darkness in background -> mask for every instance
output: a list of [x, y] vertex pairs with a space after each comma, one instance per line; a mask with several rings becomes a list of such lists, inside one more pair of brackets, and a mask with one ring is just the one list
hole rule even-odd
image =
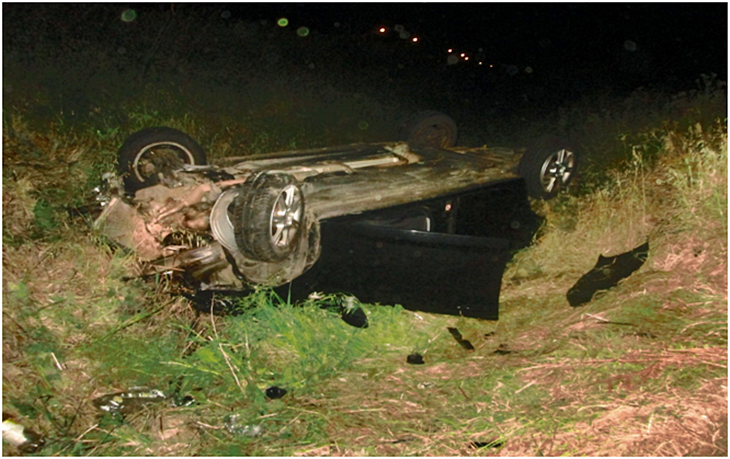
[[[335, 60], [336, 67], [390, 67], [389, 75], [411, 79], [414, 75], [399, 75], [404, 65], [410, 72], [437, 75], [449, 90], [469, 93], [512, 92], [523, 98], [545, 98], [557, 92], [562, 97], [570, 97], [572, 93], [607, 87], [626, 92], [641, 86], [652, 86], [678, 90], [694, 87], [694, 80], [701, 74], [716, 73], [721, 81], [727, 77], [727, 5], [723, 3], [579, 4], [483, 3], [362, 3], [134, 4], [5, 4], [3, 8], [4, 51], [33, 49], [27, 38], [67, 45], [90, 38], [107, 43], [116, 49], [123, 44], [130, 53], [144, 22], [155, 13], [198, 18], [199, 24], [191, 30], [180, 30], [179, 44], [187, 49], [165, 49], [167, 55], [198, 54], [196, 63], [204, 65], [206, 53], [211, 55], [208, 64], [220, 66], [222, 61], [212, 59], [210, 47], [228, 33], [233, 40], [237, 34], [242, 48], [249, 39], [236, 24], [247, 23], [256, 25], [258, 33], [276, 32], [278, 18], [287, 17], [291, 34], [301, 26], [307, 27], [311, 34], [301, 40], [311, 42], [305, 47], [316, 48], [319, 40], [329, 40], [326, 51], [342, 53], [337, 56], [319, 55], [319, 61]], [[471, 61], [447, 66], [447, 48], [469, 53]], [[421, 38], [417, 44], [399, 38], [393, 28], [400, 24], [409, 34]], [[121, 24], [120, 14], [130, 7], [138, 14], [133, 21]], [[161, 22], [153, 26], [163, 35], [169, 25]], [[390, 31], [382, 36], [376, 32], [381, 24]], [[298, 53], [312, 51], [299, 49], [295, 54], [283, 57], [295, 60]], [[197, 33], [191, 42], [181, 35]]]

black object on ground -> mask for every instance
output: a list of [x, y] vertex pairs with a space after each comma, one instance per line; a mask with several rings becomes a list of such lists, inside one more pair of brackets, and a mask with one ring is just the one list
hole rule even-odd
[[511, 353], [513, 352], [507, 348], [509, 347], [505, 344], [499, 344], [498, 349], [494, 351], [494, 354], [501, 355], [506, 355]]
[[352, 326], [359, 328], [368, 328], [369, 325], [367, 316], [361, 307], [357, 307], [352, 309], [345, 308], [342, 312], [341, 316], [343, 321]]
[[619, 281], [629, 276], [643, 265], [648, 256], [649, 243], [647, 242], [632, 250], [612, 257], [606, 257], [599, 255], [598, 260], [594, 268], [579, 279], [574, 286], [569, 289], [566, 296], [570, 306], [577, 307], [590, 302], [596, 292], [609, 289], [617, 285]]
[[407, 363], [410, 364], [414, 364], [418, 365], [423, 364], [425, 363], [422, 355], [421, 355], [417, 353], [414, 353], [407, 356]]
[[451, 327], [446, 328], [454, 338], [464, 349], [469, 350], [474, 350], [474, 346], [468, 340], [464, 340], [458, 329]]
[[287, 390], [276, 386], [271, 386], [266, 389], [265, 392], [266, 397], [270, 399], [278, 399], [283, 397], [287, 392]]
[[475, 441], [470, 442], [470, 446], [473, 448], [477, 449], [485, 447], [499, 448], [503, 446], [504, 446], [504, 440], [500, 439], [496, 439], [489, 442]]

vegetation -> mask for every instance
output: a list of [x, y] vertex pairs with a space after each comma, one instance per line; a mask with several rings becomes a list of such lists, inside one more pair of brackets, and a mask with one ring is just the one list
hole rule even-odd
[[[165, 69], [162, 53], [148, 51], [146, 67], [136, 68], [140, 59], [103, 58], [90, 37], [67, 42], [64, 67], [38, 24], [4, 42], [3, 180], [3, 410], [46, 438], [41, 455], [503, 455], [507, 456], [566, 455], [727, 455], [727, 130], [725, 85], [707, 75], [684, 93], [671, 94], [645, 89], [621, 97], [600, 91], [557, 107], [547, 116], [521, 121], [526, 111], [518, 107], [510, 118], [454, 106], [465, 142], [479, 142], [488, 134], [510, 145], [552, 131], [571, 136], [583, 153], [583, 172], [573, 192], [546, 203], [532, 203], [547, 220], [534, 245], [516, 254], [504, 275], [499, 322], [409, 312], [398, 306], [362, 304], [370, 327], [352, 328], [318, 299], [295, 305], [265, 289], [235, 301], [238, 314], [219, 315], [196, 312], [185, 298], [171, 295], [165, 279], [147, 283], [134, 278], [135, 258], [112, 247], [90, 228], [95, 189], [104, 173], [113, 170], [117, 148], [130, 132], [152, 125], [176, 126], [199, 140], [212, 158], [392, 137], [400, 115], [417, 107], [420, 93], [391, 98], [394, 85], [354, 84], [372, 76], [348, 75], [342, 84], [298, 68], [291, 57], [302, 44], [287, 37], [269, 49], [285, 57], [263, 62], [244, 84], [232, 78], [234, 66], [219, 74], [206, 74], [191, 54], [183, 76]], [[648, 241], [650, 258], [640, 271], [582, 308], [570, 308], [564, 294], [601, 254], [618, 254]], [[165, 392], [167, 399], [137, 407], [124, 416], [101, 412], [92, 400], [140, 386]], [[253, 51], [278, 29], [249, 25]], [[450, 336], [447, 327], [456, 327], [476, 348], [467, 351]], [[405, 361], [411, 353], [421, 353], [426, 364], [413, 366]], [[138, 32], [159, 45], [173, 36]], [[288, 391], [278, 400], [265, 395], [272, 385]], [[434, 98], [430, 107], [448, 111], [450, 100]], [[32, 60], [23, 52], [32, 42], [39, 54]], [[123, 42], [127, 54], [137, 48]]]

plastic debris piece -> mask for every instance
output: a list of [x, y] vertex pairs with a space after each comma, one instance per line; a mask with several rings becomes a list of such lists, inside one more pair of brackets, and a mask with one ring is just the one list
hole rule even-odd
[[509, 347], [505, 344], [499, 344], [498, 349], [494, 351], [494, 354], [501, 355], [506, 355], [511, 353], [513, 352], [507, 348]]
[[287, 392], [287, 390], [276, 386], [271, 386], [266, 389], [265, 392], [266, 397], [270, 399], [278, 399], [283, 397]]
[[32, 430], [25, 427], [17, 422], [11, 417], [3, 412], [2, 431], [2, 441], [18, 448], [19, 451], [24, 454], [31, 454], [36, 452], [45, 444], [45, 440], [39, 434]]
[[574, 286], [569, 289], [566, 296], [570, 305], [574, 307], [580, 306], [591, 301], [595, 293], [602, 290], [607, 290], [617, 285], [619, 281], [629, 276], [643, 265], [648, 257], [649, 243], [647, 242], [632, 250], [615, 256], [607, 257], [599, 255], [595, 266], [578, 280]]
[[261, 425], [246, 425], [242, 424], [242, 416], [239, 414], [226, 415], [224, 419], [224, 425], [227, 431], [232, 435], [251, 437], [257, 437], [263, 434], [264, 430]]
[[417, 353], [414, 353], [407, 356], [407, 363], [410, 364], [420, 365], [425, 363], [422, 355], [421, 355]]
[[474, 346], [472, 345], [470, 341], [463, 339], [462, 335], [456, 328], [448, 327], [447, 329], [454, 338], [464, 349], [469, 350], [474, 350]]
[[493, 439], [495, 440], [485, 442], [481, 441], [474, 441], [470, 442], [470, 447], [477, 449], [485, 447], [498, 448], [504, 446], [505, 442], [503, 439]]
[[149, 389], [145, 387], [132, 387], [128, 391], [104, 395], [91, 401], [96, 407], [105, 412], [127, 414], [135, 411], [151, 404], [166, 400], [167, 396], [162, 391], [155, 389]]
[[343, 321], [352, 326], [359, 328], [368, 328], [369, 326], [367, 315], [365, 313], [360, 307], [357, 307], [353, 309], [344, 309], [341, 316]]
[[177, 407], [186, 407], [194, 405], [196, 401], [193, 397], [189, 395], [179, 396], [173, 397], [171, 402], [172, 406]]

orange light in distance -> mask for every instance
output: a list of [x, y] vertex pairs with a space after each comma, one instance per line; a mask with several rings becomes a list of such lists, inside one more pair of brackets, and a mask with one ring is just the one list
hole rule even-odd
[[386, 32], [386, 28], [385, 27], [381, 27], [380, 29], [379, 27], [379, 31], [380, 33], [384, 33]]

